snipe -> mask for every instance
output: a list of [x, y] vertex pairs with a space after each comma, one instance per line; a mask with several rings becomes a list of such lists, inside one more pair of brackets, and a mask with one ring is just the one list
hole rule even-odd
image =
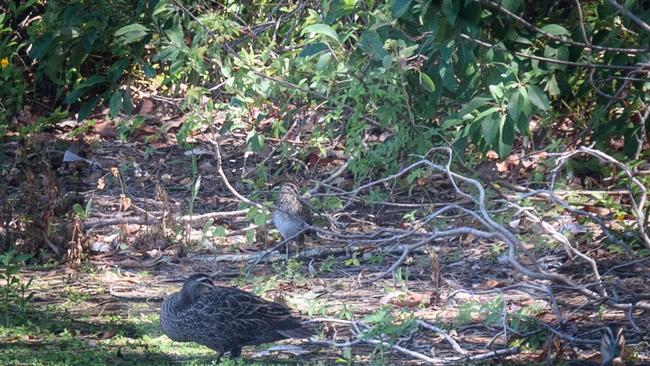
[[299, 233], [311, 224], [311, 217], [309, 209], [303, 204], [298, 186], [288, 181], [281, 186], [279, 195], [275, 205], [273, 216], [273, 223], [280, 233], [284, 240], [296, 236], [292, 241], [298, 249], [304, 249], [304, 239], [306, 231]]

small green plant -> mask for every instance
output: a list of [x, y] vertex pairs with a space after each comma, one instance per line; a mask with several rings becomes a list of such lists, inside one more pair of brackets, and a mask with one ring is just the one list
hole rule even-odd
[[314, 299], [315, 300], [307, 300], [304, 308], [306, 313], [310, 316], [318, 315], [322, 316], [326, 316], [328, 314], [328, 310], [330, 306], [326, 301]]
[[[264, 276], [254, 277], [252, 280], [253, 285], [252, 292], [257, 295], [262, 296], [267, 292], [273, 289], [278, 287], [278, 276], [275, 275], [271, 276]], [[234, 281], [234, 286], [239, 287], [246, 285], [245, 284], [243, 276], [240, 281]]]
[[0, 256], [0, 280], [3, 284], [0, 288], [0, 295], [2, 299], [0, 306], [5, 324], [9, 324], [10, 320], [15, 317], [10, 315], [10, 310], [16, 310], [20, 314], [24, 313], [33, 295], [27, 293], [32, 282], [31, 278], [28, 282], [22, 280], [18, 274], [25, 265], [26, 261], [31, 258], [31, 254], [18, 254], [13, 250], [9, 250]]
[[358, 257], [358, 252], [353, 252], [351, 257], [347, 259], [344, 260], [344, 264], [347, 266], [352, 266], [356, 267], [360, 266], [360, 261]]
[[[385, 342], [392, 343], [396, 341], [400, 338], [409, 334], [416, 329], [417, 325], [416, 321], [413, 317], [412, 312], [408, 311], [402, 311], [401, 309], [391, 306], [383, 306], [375, 312], [362, 319], [373, 327], [362, 335], [365, 338], [378, 338]], [[375, 349], [375, 353], [379, 353], [380, 363], [383, 364], [384, 350], [384, 344], [379, 344]]]
[[412, 210], [403, 215], [402, 219], [406, 222], [414, 222], [417, 218], [416, 213], [419, 211], [415, 210]]
[[287, 280], [292, 281], [299, 281], [303, 279], [303, 276], [300, 270], [303, 266], [301, 262], [293, 259], [286, 261], [283, 266], [281, 263], [272, 265], [275, 271], [281, 278]]
[[502, 321], [504, 314], [505, 302], [502, 296], [499, 296], [494, 299], [490, 301], [482, 306], [480, 311], [486, 315], [484, 322], [487, 325], [493, 326], [497, 326], [502, 323]]
[[374, 253], [365, 261], [369, 264], [382, 264], [384, 261], [385, 260], [384, 255], [382, 252], [376, 252], [378, 253]]
[[350, 347], [345, 347], [347, 348], [343, 348], [343, 352], [341, 356], [337, 358], [335, 362], [338, 364], [348, 365], [352, 365], [353, 363], [353, 359], [352, 348]]
[[372, 325], [372, 329], [365, 333], [364, 332], [364, 337], [369, 338], [386, 336], [390, 339], [395, 340], [410, 333], [416, 326], [416, 322], [410, 310], [403, 311], [399, 308], [392, 306], [382, 306], [375, 312], [363, 318], [366, 323]]
[[400, 267], [396, 269], [394, 276], [396, 284], [401, 287], [404, 292], [408, 292], [408, 288], [407, 283], [409, 279], [410, 275], [410, 269], [408, 268]]
[[495, 259], [499, 256], [505, 251], [505, 247], [503, 243], [494, 243], [490, 245], [489, 252], [490, 256]]
[[[28, 85], [23, 75], [23, 70], [20, 62], [20, 58], [16, 56], [19, 49], [26, 45], [19, 40], [12, 28], [12, 24], [17, 24], [20, 19], [21, 14], [28, 10], [29, 5], [25, 4], [17, 7], [13, 12], [0, 12], [0, 81], [3, 85], [0, 89], [0, 136], [4, 136], [6, 131], [9, 127], [10, 117], [23, 109], [24, 99]], [[1, 6], [0, 10], [4, 10]]]
[[459, 306], [458, 313], [454, 322], [454, 327], [470, 324], [475, 314], [479, 313], [481, 308], [477, 302], [473, 301], [469, 301], [464, 303]]
[[76, 304], [86, 301], [91, 297], [87, 294], [81, 291], [72, 288], [68, 288], [67, 290], [66, 288], [66, 295], [69, 302]]
[[126, 142], [128, 137], [134, 133], [137, 129], [145, 123], [145, 118], [142, 116], [135, 116], [137, 117], [121, 120], [117, 125], [118, 134], [120, 142]]
[[85, 208], [80, 205], [81, 204], [75, 203], [73, 206], [73, 210], [75, 218], [81, 220], [85, 220], [89, 215], [92, 208], [92, 199], [90, 199], [86, 204]]
[[319, 269], [322, 272], [333, 272], [336, 266], [337, 260], [337, 259], [334, 255], [330, 255], [320, 264]]

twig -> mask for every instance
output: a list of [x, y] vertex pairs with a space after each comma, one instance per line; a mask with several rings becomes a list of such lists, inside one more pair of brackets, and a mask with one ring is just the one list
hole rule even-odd
[[638, 71], [649, 66], [649, 64], [643, 63], [639, 63], [633, 66], [625, 65], [590, 64], [581, 63], [550, 58], [528, 54], [517, 51], [512, 51], [502, 47], [496, 46], [487, 42], [476, 39], [464, 33], [459, 34], [463, 38], [473, 42], [483, 47], [489, 48], [503, 52], [511, 53], [520, 57], [532, 59], [552, 63], [576, 67], [604, 69], [619, 70], [625, 70]]
[[647, 32], [649, 32], [650, 34], [650, 25], [639, 18], [626, 8], [618, 3], [617, 1], [613, 0], [608, 0], [609, 3], [626, 16]]
[[577, 0], [575, 2], [579, 12], [581, 32], [586, 43], [577, 42], [570, 39], [559, 37], [545, 31], [526, 21], [526, 20], [510, 11], [497, 3], [487, 0], [473, 0], [482, 4], [487, 5], [501, 12], [514, 19], [521, 24], [533, 31], [543, 35], [548, 38], [558, 42], [584, 48], [588, 50], [596, 50], [612, 52], [631, 53], [641, 53], [650, 52], [650, 49], [644, 48], [645, 49], [609, 47], [589, 44], [583, 24], [579, 1]]
[[417, 320], [417, 324], [421, 327], [439, 334], [443, 336], [450, 344], [455, 351], [459, 353], [464, 355], [468, 353], [467, 351], [461, 348], [458, 344], [446, 331], [431, 324], [421, 320]]
[[[259, 164], [256, 165], [260, 166], [264, 166], [268, 160], [272, 157], [280, 146], [282, 146], [287, 139], [289, 137], [290, 133], [297, 124], [297, 121], [294, 121], [284, 135], [279, 141], [267, 155]], [[255, 170], [252, 170], [246, 171], [244, 166], [244, 170], [241, 177], [243, 179], [247, 177], [250, 173], [254, 171]]]
[[223, 182], [226, 187], [236, 198], [242, 202], [263, 210], [265, 210], [264, 206], [245, 197], [238, 193], [230, 183], [228, 179], [223, 170], [222, 163], [222, 157], [219, 142], [215, 139], [206, 136], [206, 138], [214, 147], [215, 153], [215, 157], [217, 165], [216, 169]]

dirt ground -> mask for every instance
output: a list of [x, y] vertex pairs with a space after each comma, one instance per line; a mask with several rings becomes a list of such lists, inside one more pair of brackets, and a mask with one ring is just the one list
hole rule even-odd
[[[368, 243], [332, 242], [316, 237], [309, 237], [307, 251], [287, 262], [279, 255], [271, 256], [272, 261], [258, 264], [248, 277], [244, 275], [255, 256], [279, 241], [268, 225], [253, 225], [246, 213], [235, 213], [243, 207], [218, 177], [212, 146], [198, 136], [194, 157], [178, 146], [171, 134], [160, 134], [158, 125], [175, 121], [148, 122], [131, 133], [126, 142], [116, 143], [113, 129], [98, 124], [80, 140], [66, 139], [69, 129], [57, 130], [55, 142], [42, 144], [40, 152], [54, 163], [47, 165], [56, 179], [58, 197], [83, 197], [79, 202], [92, 202], [77, 239], [79, 265], [53, 265], [48, 265], [48, 250], [42, 251], [41, 264], [22, 271], [23, 278], [33, 280], [33, 317], [66, 318], [84, 341], [102, 344], [120, 332], [134, 340], [162, 335], [156, 324], [158, 310], [164, 295], [177, 290], [189, 273], [204, 272], [213, 275], [218, 284], [239, 287], [288, 304], [306, 319], [329, 318], [362, 320], [388, 306], [401, 317], [410, 317], [440, 326], [471, 356], [519, 345], [519, 350], [510, 355], [485, 358], [486, 362], [498, 364], [529, 364], [546, 360], [548, 354], [563, 360], [587, 359], [598, 363], [601, 322], [626, 324], [626, 313], [593, 305], [571, 291], [556, 290], [560, 305], [583, 304], [564, 317], [565, 324], [559, 324], [549, 302], [515, 286], [532, 281], [497, 260], [505, 249], [502, 244], [467, 235], [434, 244], [439, 264], [432, 260], [430, 247], [409, 256], [399, 278], [387, 277], [368, 284], [368, 279], [387, 270], [400, 256], [400, 251], [380, 251]], [[257, 357], [254, 349], [244, 349], [244, 360], [286, 360], [314, 364], [354, 363], [423, 364], [423, 360], [404, 352], [384, 350], [363, 342], [352, 347], [351, 360], [345, 349], [297, 342], [307, 353], [293, 357], [281, 352]], [[270, 206], [274, 187], [268, 183], [262, 191], [252, 189], [255, 178], [242, 179], [242, 173], [263, 164], [268, 172], [276, 172], [284, 162], [263, 158], [273, 151], [245, 155], [245, 136], [236, 134], [222, 141], [223, 168], [237, 192]], [[413, 207], [371, 205], [358, 202], [346, 209], [347, 232], [367, 232], [379, 227], [403, 227]], [[440, 334], [421, 329], [401, 338], [399, 346], [430, 357], [460, 356]], [[422, 184], [417, 192], [398, 191], [391, 197], [394, 203], [422, 202], [425, 211], [456, 198], [447, 182]], [[544, 247], [544, 264], [570, 276], [582, 274], [584, 263], [568, 260], [562, 248]], [[608, 273], [623, 285], [647, 295], [649, 271], [640, 271], [625, 266]], [[594, 340], [594, 344], [575, 344], [539, 336], [544, 328], [525, 321], [525, 316], [556, 326], [564, 332]], [[343, 342], [351, 338], [349, 326], [319, 322], [321, 340]], [[647, 337], [632, 336], [627, 345], [637, 364], [650, 361]], [[338, 165], [337, 161], [326, 161], [299, 178], [308, 189]], [[508, 334], [509, 344], [505, 344], [500, 316], [504, 312], [521, 316], [520, 334]], [[62, 163], [63, 153], [74, 140], [79, 146], [78, 154], [86, 159]], [[635, 324], [641, 329], [650, 329], [650, 315], [635, 310]], [[123, 319], [147, 319], [151, 326], [130, 331]], [[628, 261], [624, 256], [603, 257], [604, 269]], [[20, 182], [9, 182], [8, 198], [20, 193]], [[193, 357], [178, 354], [171, 359], [181, 363]], [[13, 340], [5, 339], [3, 348], [11, 346]], [[196, 357], [209, 360], [209, 352]], [[192, 187], [199, 187], [193, 200]], [[61, 216], [53, 225], [63, 225]], [[437, 270], [441, 278], [431, 277]]]

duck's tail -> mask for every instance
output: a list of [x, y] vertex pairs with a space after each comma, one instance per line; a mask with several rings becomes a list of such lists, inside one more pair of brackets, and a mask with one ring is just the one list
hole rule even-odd
[[314, 335], [314, 334], [313, 330], [308, 328], [303, 325], [297, 328], [281, 330], [276, 331], [280, 334], [288, 338], [308, 338]]

